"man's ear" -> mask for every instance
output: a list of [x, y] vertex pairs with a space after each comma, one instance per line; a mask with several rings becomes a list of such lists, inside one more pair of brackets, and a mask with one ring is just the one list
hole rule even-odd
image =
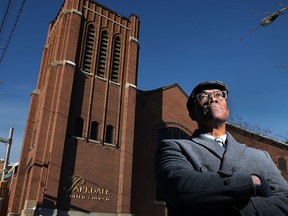
[[230, 113], [228, 105], [227, 104], [227, 108], [228, 118], [229, 118], [230, 114], [229, 116]]

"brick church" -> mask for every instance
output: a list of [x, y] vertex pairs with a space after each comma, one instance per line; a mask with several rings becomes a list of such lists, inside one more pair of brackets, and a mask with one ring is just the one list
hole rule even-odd
[[[149, 91], [143, 91], [137, 88], [137, 77], [139, 46], [139, 18], [133, 14], [128, 17], [121, 16], [116, 12], [92, 0], [65, 0], [53, 22], [50, 23], [41, 63], [37, 85], [32, 93], [29, 113], [18, 170], [10, 190], [7, 215], [51, 215], [140, 216], [167, 216], [165, 204], [157, 190], [153, 175], [154, 154], [157, 143], [164, 138], [188, 138], [198, 126], [190, 119], [186, 109], [187, 95], [177, 83]], [[287, 163], [288, 145], [228, 123], [228, 129], [238, 141], [246, 143], [251, 146], [268, 151], [286, 179], [288, 180]]]

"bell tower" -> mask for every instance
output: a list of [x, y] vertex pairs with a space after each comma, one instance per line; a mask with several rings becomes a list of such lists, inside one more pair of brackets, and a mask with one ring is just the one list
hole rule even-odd
[[8, 215], [16, 214], [29, 215], [37, 214], [44, 215], [75, 213], [108, 213], [108, 215], [130, 215], [133, 146], [134, 134], [137, 75], [139, 46], [138, 42], [139, 32], [139, 20], [137, 16], [132, 14], [129, 19], [91, 0], [65, 0], [54, 21], [50, 23], [46, 43], [43, 49], [43, 54], [36, 88], [32, 93], [30, 107], [18, 170], [18, 174], [11, 192], [8, 209]]

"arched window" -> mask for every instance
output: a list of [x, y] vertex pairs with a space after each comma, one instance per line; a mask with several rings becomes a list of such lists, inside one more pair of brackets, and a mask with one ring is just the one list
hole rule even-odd
[[93, 50], [95, 35], [95, 31], [93, 25], [89, 25], [88, 28], [86, 37], [86, 41], [84, 55], [83, 67], [83, 71], [90, 73], [91, 73], [91, 68], [92, 58]]
[[98, 140], [99, 123], [95, 121], [94, 120], [91, 124], [90, 137], [90, 139], [94, 140]]
[[279, 169], [283, 171], [287, 171], [286, 160], [282, 157], [284, 156], [282, 156], [278, 158], [279, 168]]
[[74, 131], [74, 135], [78, 137], [82, 137], [83, 128], [84, 120], [80, 117], [79, 117], [75, 119]]
[[118, 36], [114, 38], [112, 58], [112, 66], [111, 77], [110, 79], [114, 82], [118, 82], [119, 78], [119, 70], [120, 60], [121, 48], [121, 44], [120, 37]]
[[112, 143], [113, 141], [113, 126], [112, 125], [108, 125], [106, 128], [105, 142], [108, 143]]
[[106, 61], [108, 46], [108, 35], [107, 31], [103, 31], [101, 35], [100, 44], [98, 60], [97, 65], [97, 76], [102, 77], [106, 76], [105, 75]]
[[164, 127], [166, 128], [162, 128], [158, 129], [157, 138], [158, 143], [159, 143], [164, 139], [189, 139], [190, 137], [189, 135], [182, 130], [178, 128], [174, 127]]

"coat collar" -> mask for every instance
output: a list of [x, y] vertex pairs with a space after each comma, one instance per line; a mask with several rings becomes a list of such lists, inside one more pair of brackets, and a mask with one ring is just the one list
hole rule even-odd
[[214, 141], [204, 136], [197, 131], [196, 130], [192, 137], [192, 141], [195, 143], [200, 145], [208, 149], [221, 159], [221, 163], [220, 170], [226, 171], [230, 171], [241, 156], [243, 153], [246, 147], [246, 145], [238, 143], [232, 136], [229, 132], [227, 132], [226, 149], [221, 146], [217, 143], [213, 143]]
[[199, 133], [197, 134], [194, 133], [192, 137], [192, 141], [204, 147], [214, 153], [217, 157], [222, 158], [224, 154], [225, 150], [225, 148], [224, 148], [217, 143], [217, 142], [212, 140], [208, 138], [202, 134]]

